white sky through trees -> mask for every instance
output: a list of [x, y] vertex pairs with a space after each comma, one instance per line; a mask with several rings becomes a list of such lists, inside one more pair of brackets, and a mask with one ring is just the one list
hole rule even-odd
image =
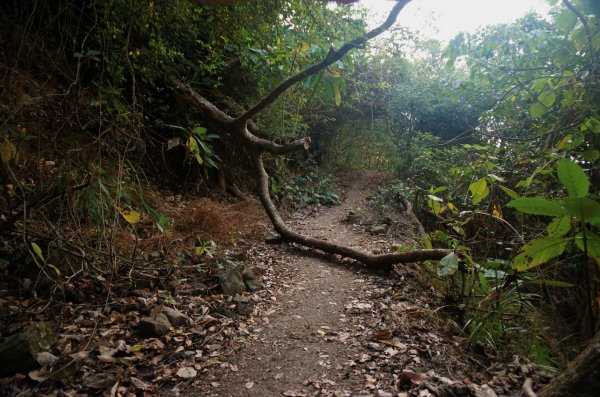
[[[426, 37], [446, 42], [462, 31], [472, 32], [483, 26], [512, 22], [525, 15], [530, 11], [534, 11], [541, 15], [547, 15], [551, 7], [547, 0], [413, 0], [402, 10], [395, 25], [409, 28], [414, 31], [419, 31]], [[361, 0], [359, 4], [368, 9], [369, 17], [369, 29], [382, 22], [393, 5], [395, 1], [383, 0]]]

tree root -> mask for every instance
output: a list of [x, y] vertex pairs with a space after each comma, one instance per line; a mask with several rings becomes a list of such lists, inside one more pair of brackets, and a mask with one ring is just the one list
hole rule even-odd
[[600, 395], [600, 356], [600, 330], [590, 341], [587, 346], [567, 367], [561, 374], [556, 377], [537, 394], [540, 397], [567, 397], [571, 396], [586, 397], [594, 397]]

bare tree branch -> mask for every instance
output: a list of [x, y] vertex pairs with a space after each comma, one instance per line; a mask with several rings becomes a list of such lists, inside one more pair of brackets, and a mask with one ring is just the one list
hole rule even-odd
[[204, 116], [240, 142], [249, 153], [252, 160], [257, 179], [257, 189], [260, 200], [276, 230], [284, 240], [324, 251], [358, 260], [371, 267], [386, 269], [390, 269], [393, 264], [419, 261], [440, 259], [449, 254], [452, 250], [440, 249], [420, 250], [395, 254], [373, 255], [356, 249], [307, 236], [298, 233], [288, 227], [277, 210], [269, 195], [269, 177], [263, 165], [262, 156], [264, 152], [276, 154], [283, 154], [303, 149], [307, 149], [310, 141], [307, 137], [284, 145], [254, 135], [250, 130], [255, 131], [256, 127], [251, 123], [251, 118], [262, 110], [294, 84], [326, 67], [339, 59], [353, 48], [360, 47], [368, 40], [380, 34], [392, 25], [395, 21], [399, 12], [410, 0], [400, 0], [394, 7], [385, 22], [377, 28], [369, 32], [365, 36], [346, 43], [337, 51], [330, 51], [324, 60], [308, 68], [282, 83], [266, 97], [251, 109], [239, 117], [234, 119], [190, 87], [184, 84], [173, 76], [169, 76], [168, 81], [182, 98], [200, 110]]
[[220, 127], [225, 129], [233, 123], [234, 119], [225, 113], [216, 106], [193, 89], [180, 81], [173, 75], [169, 75], [167, 79], [171, 86], [176, 90], [180, 97], [196, 107], [199, 110], [209, 119]]
[[221, 110], [211, 102], [192, 88], [183, 83], [174, 76], [170, 75], [167, 79], [179, 96], [202, 112], [205, 117], [214, 123], [225, 132], [241, 140], [243, 144], [254, 149], [280, 155], [304, 149], [308, 149], [310, 142], [310, 138], [303, 138], [287, 144], [282, 145], [267, 139], [261, 138], [251, 133], [249, 129], [252, 126], [255, 130], [258, 128], [248, 121], [247, 126], [243, 125], [234, 124], [234, 119]]
[[393, 8], [384, 23], [367, 33], [363, 36], [355, 39], [343, 45], [340, 49], [336, 50], [331, 49], [327, 55], [322, 61], [307, 68], [283, 82], [257, 104], [246, 112], [237, 118], [235, 122], [241, 124], [249, 120], [274, 101], [291, 86], [317, 73], [341, 58], [352, 49], [361, 47], [369, 40], [379, 35], [388, 29], [396, 20], [399, 13], [411, 0], [399, 0]]

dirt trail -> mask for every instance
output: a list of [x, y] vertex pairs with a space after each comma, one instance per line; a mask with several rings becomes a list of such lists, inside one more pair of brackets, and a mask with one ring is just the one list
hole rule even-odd
[[[344, 308], [354, 300], [367, 300], [364, 287], [368, 284], [368, 277], [340, 264], [334, 265], [326, 258], [283, 246], [284, 253], [289, 259], [280, 273], [287, 279], [283, 282], [275, 312], [265, 320], [254, 338], [248, 338], [243, 346], [229, 360], [237, 366], [237, 371], [222, 374], [217, 381], [220, 385], [213, 395], [228, 396], [249, 396], [302, 395], [319, 388], [323, 394], [329, 390], [344, 394], [361, 389], [364, 378], [352, 376], [348, 369], [357, 358], [348, 347], [354, 335], [361, 333], [360, 324], [348, 317]], [[359, 233], [342, 221], [350, 211], [357, 211], [365, 206], [362, 188], [369, 180], [354, 180], [341, 205], [324, 209], [309, 217], [304, 214], [295, 214], [293, 223], [298, 230], [313, 236], [355, 246], [362, 246], [370, 238], [367, 234]]]
[[[364, 310], [364, 315], [369, 316], [369, 291], [377, 280], [376, 276], [358, 273], [358, 269], [339, 264], [335, 265], [325, 257], [284, 246], [278, 249], [287, 259], [282, 269], [278, 269], [281, 279], [280, 289], [273, 294], [274, 313], [264, 316], [236, 352], [228, 358], [233, 370], [214, 374], [212, 396], [242, 396], [311, 395], [318, 391], [323, 395], [355, 395], [363, 389], [365, 379], [363, 374], [355, 373], [356, 362], [361, 360], [360, 343], [356, 338], [364, 333], [364, 319], [358, 319], [348, 313], [356, 304], [356, 313]], [[324, 208], [309, 216], [299, 213], [294, 215], [293, 224], [298, 230], [313, 236], [368, 249], [368, 242], [377, 239], [343, 221], [350, 211], [361, 211], [366, 205], [364, 198], [366, 186], [372, 189], [381, 176], [377, 174], [361, 174], [359, 178], [353, 177], [347, 182], [346, 199], [339, 206]]]
[[[486, 354], [484, 346], [470, 346], [439, 293], [423, 275], [423, 264], [401, 264], [390, 274], [372, 274], [353, 260], [285, 244], [267, 245], [261, 242], [264, 229], [257, 202], [246, 202], [224, 207], [205, 200], [190, 202], [173, 199], [182, 214], [196, 221], [177, 231], [177, 238], [169, 237], [182, 247], [199, 238], [197, 233], [204, 221], [223, 211], [232, 221], [221, 221], [221, 226], [241, 225], [221, 254], [252, 271], [266, 288], [230, 297], [216, 294], [216, 276], [206, 271], [211, 262], [197, 264], [198, 256], [171, 246], [174, 273], [165, 278], [165, 262], [151, 238], [145, 240], [145, 270], [135, 282], [148, 284], [132, 291], [128, 280], [112, 287], [125, 295], [110, 302], [110, 315], [104, 317], [99, 308], [106, 304], [90, 305], [88, 299], [103, 295], [95, 277], [79, 288], [87, 294], [81, 304], [56, 301], [50, 308], [44, 299], [17, 300], [5, 292], [2, 302], [16, 315], [30, 310], [37, 321], [44, 316], [35, 310], [43, 305], [46, 317], [57, 319], [60, 338], [52, 352], [62, 357], [61, 368], [76, 363], [77, 376], [45, 383], [38, 381], [48, 366], [29, 372], [30, 384], [22, 374], [0, 380], [0, 395], [50, 395], [61, 389], [67, 394], [114, 395], [132, 394], [166, 396], [268, 396], [487, 397], [519, 395], [526, 378], [533, 379], [536, 389], [550, 378], [516, 355], [511, 362], [497, 363], [498, 357]], [[294, 228], [306, 234], [378, 253], [389, 251], [397, 244], [412, 245], [413, 223], [401, 213], [380, 213], [364, 197], [389, 180], [386, 175], [364, 171], [347, 174], [340, 179], [346, 197], [339, 206], [306, 208], [287, 217]], [[192, 322], [175, 328], [161, 338], [142, 338], [136, 331], [145, 312], [152, 313], [152, 304], [172, 292], [177, 306]], [[205, 231], [220, 225], [209, 223]], [[384, 234], [372, 235], [378, 228]]]
[[[252, 263], [268, 267], [264, 280], [267, 288], [253, 295], [234, 298], [229, 307], [237, 308], [236, 298], [256, 303], [249, 315], [234, 319], [236, 334], [226, 346], [216, 345], [211, 364], [206, 364], [192, 386], [184, 381], [169, 393], [210, 396], [351, 396], [404, 397], [463, 396], [490, 397], [519, 395], [525, 378], [534, 377], [535, 366], [516, 356], [509, 362], [499, 362], [497, 356], [475, 353], [462, 333], [462, 329], [444, 309], [445, 303], [439, 293], [423, 280], [421, 266], [408, 264], [397, 267], [395, 274], [378, 275], [368, 272], [358, 263], [340, 257], [319, 255], [313, 251], [281, 244], [276, 246], [258, 245], [251, 249]], [[363, 171], [340, 176], [345, 197], [341, 204], [333, 207], [318, 207], [296, 212], [289, 217], [294, 228], [307, 234], [379, 253], [389, 251], [397, 244], [411, 244], [414, 224], [402, 214], [380, 214], [365, 200], [365, 195], [388, 183], [389, 178], [381, 174]], [[374, 236], [368, 230], [384, 220], [390, 225], [387, 234]]]

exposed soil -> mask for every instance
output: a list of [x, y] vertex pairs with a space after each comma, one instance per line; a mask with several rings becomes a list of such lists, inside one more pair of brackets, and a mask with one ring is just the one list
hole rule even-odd
[[[230, 204], [210, 200], [158, 195], [154, 205], [177, 221], [171, 234], [158, 234], [149, 223], [140, 222], [137, 236], [122, 229], [117, 236], [120, 257], [127, 258], [135, 245], [139, 248], [136, 261], [110, 272], [94, 267], [72, 275], [73, 282], [49, 283], [45, 297], [41, 282], [34, 286], [4, 280], [0, 285], [0, 303], [4, 309], [0, 318], [1, 339], [36, 323], [51, 323], [58, 336], [45, 358], [24, 371], [0, 379], [0, 395], [15, 396], [52, 395], [87, 395], [326, 396], [474, 396], [519, 395], [523, 383], [530, 377], [535, 391], [550, 379], [519, 356], [502, 363], [479, 346], [471, 347], [440, 295], [423, 276], [422, 264], [399, 265], [391, 274], [374, 274], [355, 261], [286, 244], [269, 245], [262, 242], [269, 224], [256, 200]], [[401, 210], [383, 213], [374, 208], [366, 196], [389, 181], [388, 175], [366, 171], [341, 174], [339, 178], [345, 199], [341, 204], [329, 207], [315, 206], [289, 213], [290, 224], [303, 233], [378, 253], [389, 252], [396, 246], [413, 246], [415, 234], [414, 218], [407, 217]], [[221, 294], [219, 267], [229, 263], [254, 270], [265, 289], [229, 297]], [[140, 334], [140, 323], [153, 313], [160, 298], [187, 317], [187, 321], [151, 338]], [[215, 259], [194, 249], [198, 239], [216, 239]], [[386, 233], [373, 235], [371, 228], [387, 224]]]
[[[418, 265], [406, 265], [397, 269], [393, 277], [368, 273], [358, 264], [339, 258], [321, 255], [283, 244], [276, 248], [274, 253], [284, 259], [275, 270], [274, 282], [267, 305], [258, 309], [248, 334], [234, 341], [234, 348], [227, 357], [227, 364], [208, 371], [209, 386], [195, 392], [215, 396], [351, 396], [440, 395], [494, 395], [491, 386], [500, 394], [517, 392], [525, 374], [515, 375], [512, 380], [496, 379], [486, 370], [492, 363], [485, 357], [479, 357], [471, 352], [456, 323], [443, 311], [440, 297], [420, 279]], [[372, 172], [361, 172], [342, 175], [345, 199], [339, 206], [318, 208], [293, 214], [292, 223], [298, 230], [310, 235], [368, 250], [384, 252], [398, 244], [411, 245], [410, 220], [399, 214], [386, 221], [392, 224], [387, 235], [374, 237], [368, 231], [375, 218], [367, 216], [371, 208], [364, 195], [388, 179], [385, 175]], [[355, 224], [348, 221], [362, 213]], [[522, 368], [517, 360], [518, 371], [529, 371]], [[478, 385], [490, 380], [490, 385]]]
[[[363, 378], [352, 374], [353, 361], [361, 361], [353, 345], [357, 344], [356, 336], [363, 334], [362, 323], [347, 313], [354, 309], [367, 315], [371, 313], [368, 293], [377, 277], [363, 274], [357, 266], [351, 267], [343, 263], [332, 264], [332, 259], [284, 246], [280, 250], [287, 260], [277, 272], [281, 278], [277, 293], [273, 297], [274, 305], [273, 314], [264, 317], [253, 334], [243, 341], [230, 360], [236, 367], [236, 371], [225, 372], [222, 376], [212, 374], [218, 384], [213, 395], [229, 395], [233, 396], [300, 395], [314, 389], [343, 391], [347, 393], [363, 389]], [[359, 232], [344, 221], [350, 213], [365, 207], [363, 185], [377, 174], [361, 174], [361, 179], [353, 179], [346, 193], [346, 198], [341, 205], [327, 208], [320, 207], [310, 214], [300, 212], [293, 215], [293, 224], [299, 231], [314, 236], [357, 247], [369, 248], [369, 242], [373, 247], [378, 244], [368, 234]]]

